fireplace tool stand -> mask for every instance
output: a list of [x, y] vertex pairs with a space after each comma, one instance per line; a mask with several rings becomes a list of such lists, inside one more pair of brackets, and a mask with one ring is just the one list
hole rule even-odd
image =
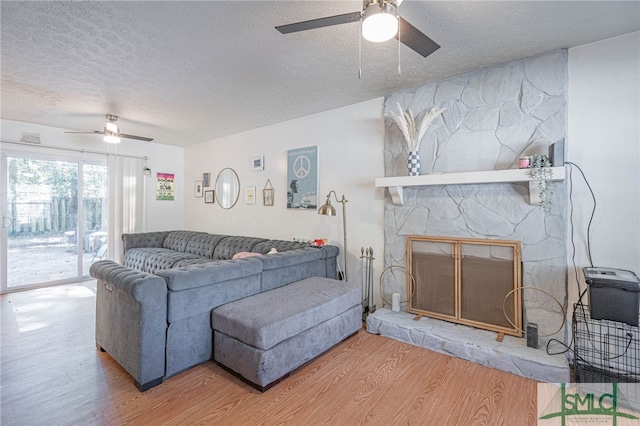
[[373, 250], [371, 247], [367, 248], [362, 247], [361, 249], [362, 277], [362, 290], [363, 300], [362, 299], [363, 312], [362, 317], [364, 322], [369, 314], [375, 312], [376, 306], [373, 302], [373, 260], [375, 259], [373, 256]]

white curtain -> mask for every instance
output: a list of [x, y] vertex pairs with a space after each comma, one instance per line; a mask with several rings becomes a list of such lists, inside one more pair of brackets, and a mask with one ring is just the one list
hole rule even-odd
[[109, 156], [108, 165], [109, 182], [108, 259], [121, 263], [123, 251], [122, 242], [122, 233], [144, 232], [146, 228], [146, 188], [145, 177], [143, 172], [144, 164], [142, 159], [113, 156]]

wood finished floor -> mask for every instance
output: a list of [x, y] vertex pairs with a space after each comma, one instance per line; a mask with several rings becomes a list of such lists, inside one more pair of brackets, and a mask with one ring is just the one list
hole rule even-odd
[[94, 339], [95, 283], [90, 282], [10, 294], [1, 296], [1, 425], [268, 425], [279, 424], [302, 425], [382, 425], [403, 424], [428, 425], [536, 425], [536, 382], [362, 331], [296, 371], [287, 379], [262, 394], [209, 361], [167, 380], [161, 385], [143, 393], [135, 388], [129, 375], [105, 353], [96, 350]]

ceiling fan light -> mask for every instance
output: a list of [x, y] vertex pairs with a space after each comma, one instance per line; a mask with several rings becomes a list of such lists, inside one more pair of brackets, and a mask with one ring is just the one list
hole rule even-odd
[[110, 143], [117, 144], [121, 142], [119, 135], [119, 130], [116, 124], [110, 121], [105, 121], [104, 136], [103, 138], [104, 142]]
[[108, 135], [106, 132], [103, 138], [104, 142], [115, 144], [117, 144], [121, 143], [121, 138], [116, 135], [109, 133]]
[[386, 41], [392, 38], [397, 34], [398, 28], [398, 20], [395, 11], [395, 6], [387, 2], [380, 3], [371, 3], [364, 12], [364, 19], [362, 23], [362, 35], [366, 40], [374, 42], [381, 42]]
[[119, 130], [116, 124], [112, 122], [107, 121], [106, 123], [105, 121], [105, 132], [109, 132], [111, 133], [118, 134], [119, 132]]

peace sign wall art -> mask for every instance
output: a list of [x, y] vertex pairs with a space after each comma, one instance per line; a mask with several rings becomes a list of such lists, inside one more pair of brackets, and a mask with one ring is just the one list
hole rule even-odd
[[318, 171], [318, 146], [312, 146], [303, 148], [293, 149], [288, 151], [288, 155], [287, 180], [288, 184], [287, 191], [287, 208], [294, 209], [309, 209], [315, 211], [317, 207], [318, 184], [319, 180]]

